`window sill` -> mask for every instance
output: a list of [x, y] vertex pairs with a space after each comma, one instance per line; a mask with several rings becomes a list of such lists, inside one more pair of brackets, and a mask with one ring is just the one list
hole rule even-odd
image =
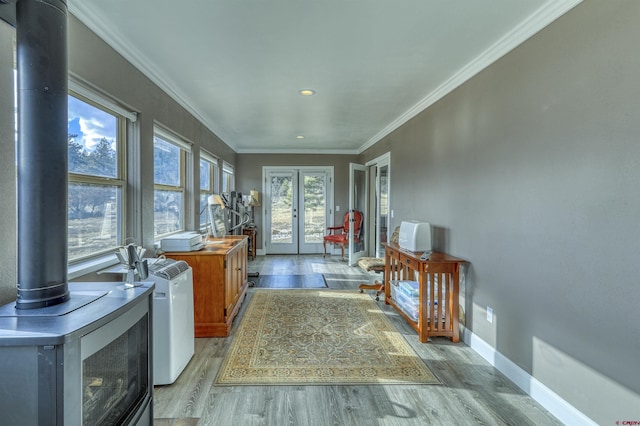
[[68, 266], [68, 279], [71, 280], [76, 279], [87, 274], [96, 272], [119, 263], [118, 259], [116, 258], [115, 254], [110, 254], [84, 261]]

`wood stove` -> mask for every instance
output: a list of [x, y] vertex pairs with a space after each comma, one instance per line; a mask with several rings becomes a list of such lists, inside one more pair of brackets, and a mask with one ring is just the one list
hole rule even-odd
[[152, 410], [151, 305], [153, 284], [133, 288], [120, 283], [67, 283], [67, 204], [68, 188], [67, 101], [68, 95], [67, 0], [0, 0], [0, 18], [16, 26], [18, 122], [17, 166], [18, 274], [16, 302], [0, 308], [0, 424], [5, 425], [152, 425]]
[[56, 306], [26, 310], [17, 309], [11, 304], [0, 307], [0, 387], [0, 423], [4, 425], [151, 425], [153, 420], [152, 407], [151, 313], [153, 284], [130, 288], [121, 283], [70, 283], [71, 301]]

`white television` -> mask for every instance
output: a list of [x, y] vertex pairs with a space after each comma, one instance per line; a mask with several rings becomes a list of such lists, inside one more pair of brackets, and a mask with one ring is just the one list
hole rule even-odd
[[425, 222], [421, 222], [414, 220], [410, 220], [408, 221], [402, 221], [400, 227], [398, 243], [401, 249], [411, 252], [419, 252], [432, 251], [432, 235], [430, 223]]

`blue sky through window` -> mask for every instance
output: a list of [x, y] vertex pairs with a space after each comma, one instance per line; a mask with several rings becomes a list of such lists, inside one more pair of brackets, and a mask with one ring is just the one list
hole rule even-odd
[[93, 150], [102, 138], [106, 138], [112, 145], [112, 147], [115, 151], [115, 146], [117, 131], [117, 121], [116, 117], [74, 97], [68, 96], [68, 133], [78, 135], [74, 140], [79, 143], [89, 152]]

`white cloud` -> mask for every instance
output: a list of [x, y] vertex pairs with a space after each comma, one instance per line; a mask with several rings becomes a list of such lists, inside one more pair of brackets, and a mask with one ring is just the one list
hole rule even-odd
[[69, 95], [68, 121], [70, 122], [77, 119], [80, 127], [80, 132], [76, 141], [80, 143], [88, 150], [92, 150], [103, 137], [110, 141], [115, 141], [117, 133], [117, 121], [115, 117], [95, 107], [73, 97]]

